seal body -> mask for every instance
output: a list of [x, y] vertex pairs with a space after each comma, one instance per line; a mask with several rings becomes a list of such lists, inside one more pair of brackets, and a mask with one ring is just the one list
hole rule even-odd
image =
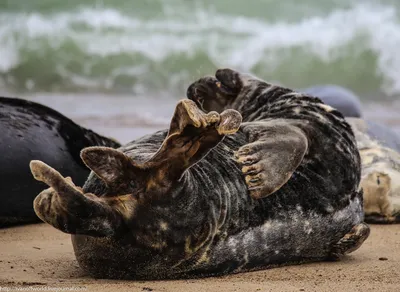
[[79, 126], [64, 116], [54, 110], [39, 104], [21, 99], [0, 97], [0, 166], [1, 177], [0, 192], [0, 226], [6, 226], [14, 224], [39, 221], [33, 210], [33, 201], [38, 192], [43, 189], [44, 184], [33, 179], [29, 167], [29, 162], [34, 159], [39, 159], [55, 166], [61, 170], [67, 175], [72, 177], [78, 182], [83, 184], [90, 172], [81, 161], [79, 155], [81, 149], [85, 147], [99, 145], [114, 147], [119, 147], [118, 143]]
[[400, 140], [397, 134], [389, 128], [383, 125], [367, 121], [361, 119], [349, 118], [348, 121], [351, 125], [355, 133], [362, 161], [362, 180], [361, 185], [363, 189], [364, 197], [364, 201], [365, 221], [372, 223], [400, 223], [400, 217]]
[[94, 277], [148, 279], [182, 278], [215, 275], [266, 268], [278, 265], [336, 258], [357, 249], [368, 236], [369, 228], [363, 223], [362, 196], [359, 190], [361, 168], [359, 154], [351, 128], [340, 113], [324, 104], [318, 99], [282, 88], [231, 70], [218, 70], [215, 78], [202, 78], [187, 89], [190, 100], [183, 100], [177, 106], [168, 131], [161, 131], [134, 141], [116, 150], [94, 147], [83, 150], [81, 157], [93, 171], [81, 190], [50, 167], [40, 162], [31, 162], [31, 169], [36, 179], [46, 182], [51, 188], [42, 192], [35, 200], [35, 210], [42, 220], [71, 235], [75, 254], [80, 266]]
[[360, 100], [358, 96], [354, 93], [348, 89], [337, 85], [331, 85], [318, 85], [306, 88], [301, 91], [316, 97], [320, 98], [323, 102], [335, 108], [339, 111], [346, 117], [354, 117], [358, 118], [362, 117], [362, 108]]

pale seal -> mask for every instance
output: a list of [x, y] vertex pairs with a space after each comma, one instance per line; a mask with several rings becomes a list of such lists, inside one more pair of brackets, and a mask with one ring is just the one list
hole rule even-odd
[[348, 121], [351, 125], [355, 134], [362, 161], [362, 179], [361, 184], [364, 195], [364, 201], [365, 221], [371, 223], [400, 223], [400, 157], [399, 150], [400, 140], [397, 134], [389, 128], [382, 125], [360, 119], [352, 118], [348, 118]]

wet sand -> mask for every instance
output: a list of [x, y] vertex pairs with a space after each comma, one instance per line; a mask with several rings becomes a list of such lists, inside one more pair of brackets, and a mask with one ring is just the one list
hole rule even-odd
[[20, 288], [37, 289], [60, 288], [77, 290], [80, 287], [84, 289], [79, 291], [108, 291], [112, 292], [135, 291], [174, 291], [178, 292], [195, 291], [216, 291], [220, 292], [233, 291], [365, 291], [400, 291], [400, 225], [373, 225], [371, 235], [359, 250], [337, 262], [325, 262], [283, 267], [260, 271], [237, 274], [222, 277], [177, 281], [133, 281], [95, 280], [86, 275], [79, 267], [74, 256], [70, 236], [59, 231], [46, 224], [37, 224], [0, 230], [0, 288], [10, 287], [16, 286]]

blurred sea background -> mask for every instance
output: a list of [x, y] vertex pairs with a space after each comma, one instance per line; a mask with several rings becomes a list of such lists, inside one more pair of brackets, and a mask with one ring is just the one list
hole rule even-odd
[[203, 75], [213, 74], [218, 67], [229, 67], [255, 74], [264, 79], [297, 89], [320, 84], [336, 84], [349, 88], [361, 97], [367, 117], [394, 125], [399, 131], [400, 88], [400, 0], [394, 0], [212, 0], [28, 0], [1, 0], [0, 5], [0, 93], [4, 96], [17, 96], [33, 100], [53, 107], [82, 125], [125, 142], [144, 134], [167, 126], [177, 100], [184, 98], [188, 85]]

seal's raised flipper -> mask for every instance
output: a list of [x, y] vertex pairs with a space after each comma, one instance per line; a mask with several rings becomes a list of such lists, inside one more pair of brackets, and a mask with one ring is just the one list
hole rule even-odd
[[116, 194], [121, 190], [126, 190], [126, 184], [133, 180], [138, 178], [142, 173], [140, 166], [122, 152], [116, 149], [105, 147], [93, 146], [95, 147], [88, 147], [82, 150], [80, 155], [86, 166], [92, 170], [108, 187], [113, 189]]
[[70, 178], [64, 178], [60, 173], [41, 161], [33, 160], [30, 164], [31, 171], [35, 179], [43, 182], [51, 187], [41, 192], [34, 200], [34, 208], [35, 212], [40, 219], [58, 229], [64, 232], [74, 234], [83, 234], [93, 236], [110, 236], [119, 231], [122, 225], [122, 218], [118, 212], [100, 198], [92, 194], [84, 194], [80, 188], [75, 186]]
[[368, 237], [370, 233], [370, 227], [365, 223], [360, 223], [352, 228], [349, 233], [348, 233], [341, 239], [337, 243], [333, 245], [330, 256], [330, 259], [337, 259], [346, 254], [348, 254], [357, 250]]
[[242, 164], [242, 170], [251, 195], [255, 199], [262, 198], [272, 194], [284, 185], [290, 178], [301, 162], [308, 149], [308, 141], [303, 131], [298, 128], [280, 120], [273, 120], [271, 121], [244, 123], [241, 130], [246, 133], [250, 142], [255, 141], [240, 147], [236, 153], [237, 161]]
[[152, 158], [141, 166], [143, 169], [152, 169], [157, 170], [159, 176], [172, 180], [179, 179], [185, 170], [189, 168], [204, 157], [213, 148], [223, 139], [225, 135], [234, 133], [239, 129], [241, 122], [241, 116], [236, 110], [227, 110], [219, 114], [213, 111], [206, 114], [201, 110], [197, 106], [192, 100], [181, 100], [176, 107], [174, 115], [172, 119], [167, 137], [158, 151]]

